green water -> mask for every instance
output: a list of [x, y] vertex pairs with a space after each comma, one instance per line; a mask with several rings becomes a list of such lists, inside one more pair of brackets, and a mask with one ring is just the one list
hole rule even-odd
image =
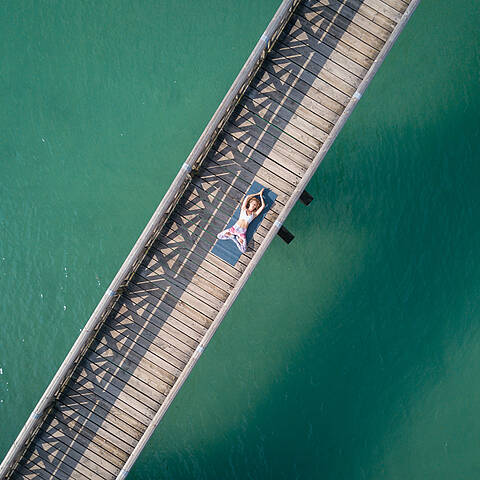
[[[480, 478], [480, 133], [480, 64], [479, 7], [478, 1], [424, 0], [308, 187], [315, 200], [308, 208], [298, 204], [285, 224], [297, 237], [290, 246], [275, 240], [130, 474], [130, 479], [354, 479], [467, 480]], [[122, 1], [118, 0], [86, 1], [8, 0], [0, 3], [0, 291], [0, 457], [4, 456], [265, 27], [278, 6], [280, 0]]]

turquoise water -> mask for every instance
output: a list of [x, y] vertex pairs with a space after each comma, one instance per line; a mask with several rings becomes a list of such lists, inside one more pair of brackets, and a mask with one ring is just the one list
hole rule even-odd
[[[285, 224], [297, 237], [290, 246], [275, 240], [128, 477], [138, 479], [471, 479], [480, 477], [480, 218], [479, 213], [480, 145], [480, 70], [479, 3], [424, 0], [307, 189], [316, 199], [308, 208], [298, 204]], [[0, 84], [3, 108], [0, 114], [0, 291], [0, 457], [4, 456], [22, 426], [278, 6], [279, 0], [170, 2], [132, 1], [20, 1], [0, 3]]]

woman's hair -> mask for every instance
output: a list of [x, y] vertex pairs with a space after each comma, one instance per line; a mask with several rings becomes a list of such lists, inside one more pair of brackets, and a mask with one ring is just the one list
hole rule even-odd
[[257, 208], [256, 206], [255, 210], [259, 210], [258, 209], [260, 206], [261, 205], [259, 199], [255, 197], [252, 197], [247, 203], [246, 207], [249, 208], [251, 204], [251, 202], [255, 201], [257, 204]]

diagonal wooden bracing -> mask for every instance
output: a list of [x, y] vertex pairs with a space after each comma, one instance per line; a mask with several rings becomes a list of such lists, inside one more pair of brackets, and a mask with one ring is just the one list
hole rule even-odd
[[[254, 268], [300, 195], [417, 4], [417, 0], [285, 0], [209, 124], [154, 215], [0, 467], [0, 478], [105, 480], [125, 477], [134, 462]], [[210, 253], [218, 231], [223, 229], [254, 179], [278, 193], [277, 201], [255, 233], [247, 251], [233, 267]]]

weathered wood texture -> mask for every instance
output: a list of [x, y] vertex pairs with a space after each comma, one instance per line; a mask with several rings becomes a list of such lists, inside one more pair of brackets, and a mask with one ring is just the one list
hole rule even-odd
[[[85, 479], [107, 479], [124, 478], [246, 281], [313, 174], [417, 4], [418, 0], [290, 0], [284, 2], [211, 121], [117, 276], [0, 468], [0, 478]], [[223, 229], [254, 179], [276, 192], [277, 200], [254, 235], [248, 249], [234, 267], [210, 253], [218, 232]]]

